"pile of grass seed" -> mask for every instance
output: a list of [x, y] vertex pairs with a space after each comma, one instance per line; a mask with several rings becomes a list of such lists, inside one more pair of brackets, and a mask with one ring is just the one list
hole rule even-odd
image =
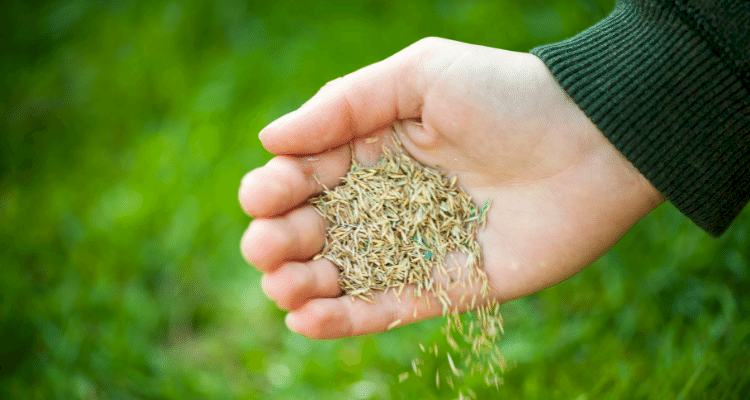
[[[363, 167], [353, 160], [350, 169], [339, 185], [326, 191], [309, 201], [327, 222], [327, 236], [324, 248], [315, 258], [326, 258], [339, 267], [339, 284], [344, 293], [368, 301], [375, 301], [374, 291], [394, 290], [399, 297], [406, 286], [415, 287], [415, 297], [426, 301], [425, 293], [430, 292], [440, 301], [447, 323], [443, 330], [449, 349], [444, 352], [448, 367], [443, 373], [437, 370], [435, 382], [439, 387], [442, 381], [452, 388], [468, 373], [483, 375], [487, 384], [497, 386], [500, 382], [499, 373], [505, 364], [495, 344], [502, 327], [497, 303], [485, 300], [488, 293], [488, 281], [482, 266], [482, 250], [476, 239], [477, 232], [485, 225], [489, 201], [481, 209], [476, 206], [469, 195], [457, 186], [457, 177], [449, 178], [437, 171], [422, 165], [406, 154], [394, 139], [396, 150], [392, 151], [384, 146], [380, 162], [372, 168]], [[481, 295], [463, 296], [456, 305], [446, 293], [457, 285], [481, 287]], [[436, 342], [429, 346], [419, 345], [423, 353], [436, 357], [441, 356]], [[459, 309], [476, 309], [469, 321], [461, 321]], [[412, 361], [412, 373], [421, 377], [422, 358]], [[454, 256], [455, 252], [464, 253], [466, 261], [461, 265]], [[399, 375], [399, 381], [408, 379], [410, 372]], [[463, 367], [454, 363], [456, 357], [463, 361]], [[392, 323], [389, 329], [399, 325], [401, 320]]]

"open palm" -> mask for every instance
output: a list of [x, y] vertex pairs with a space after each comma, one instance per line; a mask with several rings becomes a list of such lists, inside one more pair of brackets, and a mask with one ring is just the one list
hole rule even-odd
[[[325, 221], [304, 201], [322, 190], [316, 179], [332, 187], [347, 172], [352, 155], [365, 165], [376, 163], [386, 137], [397, 134], [408, 152], [419, 161], [458, 176], [459, 184], [480, 204], [492, 197], [486, 229], [479, 233], [492, 298], [502, 302], [524, 296], [560, 282], [599, 258], [635, 223], [664, 199], [617, 151], [558, 86], [541, 61], [534, 56], [438, 39], [425, 39], [383, 61], [329, 83], [306, 104], [267, 127], [260, 135], [263, 145], [278, 157], [244, 177], [240, 190], [240, 202], [247, 213], [255, 218], [242, 239], [242, 250], [247, 260], [264, 273], [263, 287], [266, 294], [289, 313], [286, 324], [293, 330], [313, 338], [332, 338], [384, 331], [395, 319], [408, 322], [440, 315], [443, 309], [414, 300], [396, 301], [394, 293], [379, 294], [375, 304], [342, 296], [337, 281], [338, 269], [326, 259], [310, 260], [322, 247], [325, 240]], [[456, 299], [477, 288], [463, 289], [459, 286], [449, 294]], [[379, 142], [364, 139], [382, 136]]]

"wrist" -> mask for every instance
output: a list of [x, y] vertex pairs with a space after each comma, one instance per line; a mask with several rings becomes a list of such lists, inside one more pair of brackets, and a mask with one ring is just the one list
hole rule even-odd
[[542, 60], [529, 53], [528, 68], [535, 70], [546, 98], [545, 114], [549, 121], [550, 130], [555, 131], [547, 136], [556, 137], [567, 146], [572, 146], [578, 150], [574, 153], [583, 158], [580, 162], [586, 164], [585, 157], [599, 159], [591, 165], [597, 165], [598, 172], [608, 174], [611, 187], [628, 188], [622, 195], [628, 200], [621, 205], [637, 211], [633, 216], [638, 220], [663, 203], [666, 199], [658, 189], [627, 158], [604, 134], [562, 87]]

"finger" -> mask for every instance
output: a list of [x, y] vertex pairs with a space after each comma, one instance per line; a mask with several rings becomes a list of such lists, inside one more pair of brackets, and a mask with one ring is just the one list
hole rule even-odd
[[323, 190], [321, 183], [329, 187], [334, 186], [339, 183], [341, 177], [345, 175], [349, 167], [351, 154], [348, 146], [342, 146], [332, 151], [311, 157], [301, 157], [279, 156], [272, 159], [264, 166], [256, 169], [246, 174], [241, 183], [239, 193], [240, 204], [247, 214], [256, 217], [271, 217], [282, 213], [297, 206]]
[[373, 303], [348, 296], [333, 298], [319, 298], [310, 300], [298, 309], [288, 313], [285, 320], [289, 329], [304, 336], [315, 339], [333, 339], [380, 332], [387, 330], [390, 324], [400, 321], [399, 325], [409, 324], [416, 321], [441, 315], [442, 310], [439, 304], [433, 299], [430, 306], [412, 296], [402, 296], [401, 302], [397, 301], [395, 292], [390, 291], [386, 294], [377, 296]]
[[262, 272], [270, 272], [278, 268], [283, 262], [295, 260], [306, 260], [313, 256], [323, 248], [325, 237], [325, 222], [312, 206], [305, 206], [294, 210], [284, 216], [270, 219], [260, 218], [254, 219], [244, 234], [241, 243], [242, 254], [248, 262]]
[[339, 296], [341, 292], [338, 282], [338, 268], [327, 259], [319, 259], [308, 263], [292, 262], [284, 264], [274, 272], [264, 275], [261, 282], [264, 293], [281, 308], [287, 310], [295, 310], [304, 304], [308, 299], [317, 298], [330, 298]]
[[[310, 338], [319, 339], [332, 339], [381, 332], [393, 327], [443, 315], [443, 307], [437, 297], [431, 293], [423, 292], [423, 300], [416, 297], [411, 289], [405, 289], [399, 297], [394, 290], [376, 293], [374, 303], [348, 296], [334, 298], [315, 298], [310, 300], [301, 307], [287, 314], [286, 323], [289, 329]], [[475, 288], [464, 288], [460, 286], [448, 292], [450, 298], [456, 298], [477, 293]], [[458, 304], [459, 312], [464, 312], [468, 305], [464, 302]]]
[[457, 46], [455, 42], [431, 38], [422, 40], [386, 59], [328, 83], [311, 99], [297, 110], [280, 118], [261, 131], [259, 137], [265, 148], [275, 154], [307, 154], [316, 153], [342, 145], [359, 136], [366, 135], [399, 119], [418, 118], [421, 112], [423, 94], [435, 75], [439, 74], [440, 67], [451, 63], [445, 55], [451, 52], [437, 50], [449, 46]]

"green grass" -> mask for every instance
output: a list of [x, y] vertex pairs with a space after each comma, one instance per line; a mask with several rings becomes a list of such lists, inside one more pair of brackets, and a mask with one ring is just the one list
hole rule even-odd
[[[282, 313], [260, 293], [259, 274], [242, 260], [237, 243], [248, 221], [238, 206], [236, 193], [241, 175], [270, 159], [257, 140], [257, 132], [270, 121], [297, 107], [327, 81], [384, 58], [427, 35], [521, 51], [572, 35], [603, 17], [613, 7], [610, 1], [503, 2], [266, 2], [260, 6], [237, 2], [61, 1], [32, 5], [16, 0], [0, 5], [0, 72], [0, 261], [0, 399], [412, 399], [453, 398], [450, 390], [436, 389], [431, 380], [396, 383], [425, 338], [439, 339], [441, 320], [428, 321], [381, 334], [333, 341], [312, 341], [286, 331]], [[747, 209], [721, 239], [711, 239], [667, 204], [642, 221], [597, 263], [560, 285], [504, 306], [507, 332], [500, 345], [512, 364], [498, 393], [470, 382], [481, 398], [576, 399], [665, 398], [738, 399], [750, 392], [750, 280], [750, 214]]]

